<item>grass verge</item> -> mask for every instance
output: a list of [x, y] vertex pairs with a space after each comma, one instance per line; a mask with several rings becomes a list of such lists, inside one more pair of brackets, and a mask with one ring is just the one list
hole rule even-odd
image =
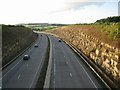
[[41, 70], [40, 75], [37, 82], [36, 87], [37, 88], [43, 89], [45, 79], [47, 71], [48, 64], [49, 60], [50, 46], [50, 41], [47, 35], [46, 35], [48, 39], [48, 44], [47, 49], [45, 54], [45, 58], [42, 69]]

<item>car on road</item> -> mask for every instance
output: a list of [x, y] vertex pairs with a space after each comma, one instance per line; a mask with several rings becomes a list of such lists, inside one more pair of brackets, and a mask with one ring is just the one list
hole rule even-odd
[[61, 39], [58, 39], [59, 42], [61, 42]]
[[35, 44], [34, 47], [38, 47], [38, 44]]
[[26, 54], [25, 56], [24, 54], [23, 60], [29, 60], [30, 58], [30, 56]]
[[41, 36], [42, 36], [42, 35], [41, 34]]

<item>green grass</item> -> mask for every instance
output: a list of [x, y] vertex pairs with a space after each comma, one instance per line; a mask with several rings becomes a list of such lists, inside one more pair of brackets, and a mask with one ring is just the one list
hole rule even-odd
[[119, 39], [120, 37], [120, 23], [103, 23], [101, 24], [94, 24], [94, 25], [96, 28], [96, 30], [107, 33], [109, 38], [115, 39]]
[[[78, 25], [85, 26], [85, 25], [89, 26], [93, 26], [96, 27], [96, 31], [104, 32], [107, 33], [109, 38], [115, 39], [119, 39], [120, 37], [120, 22], [103, 22], [105, 23], [101, 22], [103, 23], [98, 22], [100, 23], [95, 23], [85, 24], [87, 23], [81, 24], [75, 24]], [[74, 25], [73, 24], [73, 26], [74, 26]]]

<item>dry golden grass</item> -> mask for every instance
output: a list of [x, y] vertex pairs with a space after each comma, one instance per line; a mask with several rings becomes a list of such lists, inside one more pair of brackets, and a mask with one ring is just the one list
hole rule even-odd
[[[58, 35], [62, 33], [63, 32], [75, 33], [76, 35], [80, 35], [77, 33], [84, 33], [84, 34], [92, 37], [100, 41], [101, 42], [107, 43], [108, 44], [114, 47], [120, 48], [119, 42], [120, 40], [120, 38], [114, 39], [110, 37], [109, 33], [112, 27], [108, 25], [105, 26], [104, 24], [104, 26], [100, 25], [71, 25], [67, 26], [61, 27], [54, 29], [53, 29], [47, 32], [51, 32], [54, 33]], [[115, 26], [112, 28], [114, 29], [117, 27]]]

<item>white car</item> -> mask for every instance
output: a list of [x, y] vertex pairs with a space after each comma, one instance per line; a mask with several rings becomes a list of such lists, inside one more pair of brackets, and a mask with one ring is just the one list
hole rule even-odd
[[59, 42], [61, 42], [61, 39], [58, 39]]
[[36, 43], [34, 47], [38, 47], [38, 45]]
[[28, 55], [24, 55], [23, 60], [29, 60], [30, 58], [30, 56]]

